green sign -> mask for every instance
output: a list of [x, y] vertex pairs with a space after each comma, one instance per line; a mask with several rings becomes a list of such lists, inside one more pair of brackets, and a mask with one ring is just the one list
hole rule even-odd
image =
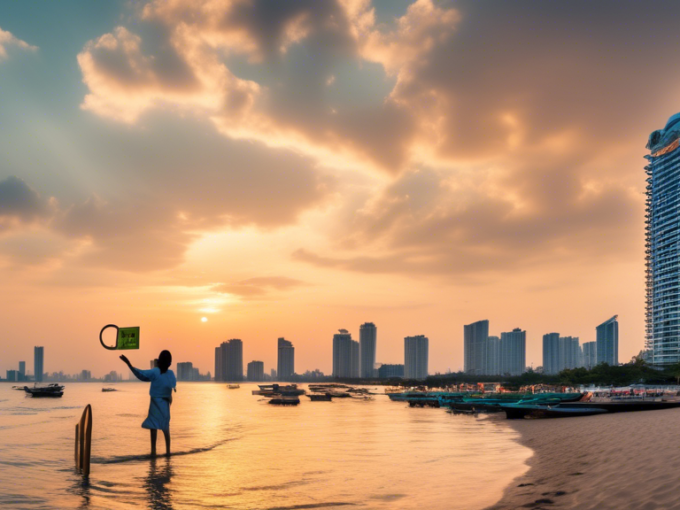
[[120, 350], [139, 349], [140, 341], [140, 327], [130, 327], [124, 328], [120, 327], [122, 328], [118, 328], [116, 349]]

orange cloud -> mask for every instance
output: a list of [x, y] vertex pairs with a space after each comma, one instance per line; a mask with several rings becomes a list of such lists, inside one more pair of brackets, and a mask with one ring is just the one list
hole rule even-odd
[[37, 47], [29, 44], [22, 40], [17, 38], [11, 33], [9, 31], [5, 31], [0, 28], [0, 61], [8, 57], [8, 53], [7, 52], [8, 48], [13, 46], [20, 49], [32, 51], [37, 51]]

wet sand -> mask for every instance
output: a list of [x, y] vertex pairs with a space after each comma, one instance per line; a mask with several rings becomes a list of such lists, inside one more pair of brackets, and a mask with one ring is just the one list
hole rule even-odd
[[488, 510], [506, 510], [523, 508], [544, 509], [628, 509], [680, 509], [680, 410], [675, 409], [600, 416], [543, 420], [524, 420], [508, 421], [521, 435], [520, 442], [534, 451], [534, 455], [528, 460], [529, 471], [515, 480], [505, 491], [503, 499]]

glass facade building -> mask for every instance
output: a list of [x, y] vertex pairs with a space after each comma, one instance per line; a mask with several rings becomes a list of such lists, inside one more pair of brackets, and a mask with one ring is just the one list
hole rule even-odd
[[650, 135], [647, 146], [651, 153], [646, 156], [648, 164], [645, 168], [647, 176], [646, 201], [646, 339], [646, 349], [649, 362], [655, 365], [666, 365], [680, 362], [680, 224], [680, 149], [680, 113], [671, 117], [663, 129], [655, 131]]

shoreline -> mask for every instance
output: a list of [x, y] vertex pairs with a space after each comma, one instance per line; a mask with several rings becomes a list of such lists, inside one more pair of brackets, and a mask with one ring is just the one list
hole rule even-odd
[[502, 499], [486, 509], [493, 510], [577, 508], [581, 510], [625, 509], [680, 509], [680, 501], [677, 496], [677, 487], [680, 482], [680, 442], [677, 437], [680, 426], [680, 410], [673, 409], [587, 417], [538, 420], [509, 420], [510, 426], [520, 434], [519, 443], [531, 449], [534, 453], [527, 461], [528, 471], [514, 479], [504, 492]]

